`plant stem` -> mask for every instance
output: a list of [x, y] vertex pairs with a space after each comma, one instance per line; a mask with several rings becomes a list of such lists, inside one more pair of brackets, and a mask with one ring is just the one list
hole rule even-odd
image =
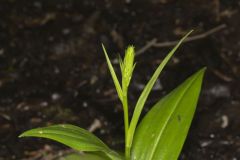
[[127, 91], [127, 89], [123, 91], [123, 99], [122, 103], [124, 112], [124, 119], [125, 135], [125, 156], [126, 160], [129, 160], [130, 156], [130, 149], [127, 145], [128, 135], [129, 122], [128, 107]]
[[126, 149], [125, 154], [125, 158], [126, 160], [130, 160], [130, 147], [126, 146], [126, 147], [125, 151]]

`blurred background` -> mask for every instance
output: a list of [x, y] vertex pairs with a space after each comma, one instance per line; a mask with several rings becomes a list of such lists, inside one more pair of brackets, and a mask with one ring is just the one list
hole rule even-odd
[[28, 160], [53, 159], [54, 156], [69, 150], [65, 146], [48, 140], [28, 138], [20, 139], [16, 137], [25, 130], [37, 127], [61, 123], [71, 123], [90, 130], [100, 137], [110, 146], [121, 151], [124, 145], [122, 109], [107, 67], [101, 47], [101, 42], [105, 45], [113, 62], [118, 74], [120, 70], [117, 61], [118, 55], [123, 56], [124, 50], [129, 44], [133, 44], [137, 52], [137, 64], [130, 90], [129, 97], [130, 106], [134, 105], [141, 91], [155, 69], [165, 56], [180, 38], [193, 28], [195, 30], [187, 42], [182, 45], [165, 69], [156, 84], [147, 102], [144, 113], [160, 98], [168, 93], [190, 75], [206, 65], [208, 69], [204, 80], [204, 84], [197, 110], [186, 143], [179, 159], [184, 160], [236, 160], [240, 159], [240, 49], [240, 0], [234, 0], [128, 0], [54, 0], [50, 1], [40, 0], [0, 0], [0, 156], [0, 160], [23, 159]]

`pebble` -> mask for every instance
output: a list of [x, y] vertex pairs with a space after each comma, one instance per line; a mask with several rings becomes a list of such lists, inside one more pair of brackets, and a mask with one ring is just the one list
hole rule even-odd
[[224, 115], [221, 117], [222, 121], [221, 128], [226, 128], [227, 127], [229, 123], [229, 119], [227, 115]]
[[4, 49], [2, 47], [0, 50], [0, 55], [1, 57], [4, 53]]
[[55, 101], [59, 99], [61, 97], [60, 94], [56, 93], [53, 93], [51, 97], [53, 101]]
[[203, 148], [206, 147], [212, 143], [212, 141], [203, 141], [205, 142], [201, 142], [200, 146]]
[[218, 98], [226, 97], [230, 97], [231, 93], [230, 95], [230, 91], [228, 87], [226, 86], [222, 85], [218, 84], [220, 85], [216, 85], [212, 87], [209, 91], [209, 93]]
[[62, 30], [63, 35], [67, 35], [72, 31], [68, 28], [66, 28]]
[[83, 103], [83, 107], [86, 108], [88, 107], [88, 104], [85, 100]]

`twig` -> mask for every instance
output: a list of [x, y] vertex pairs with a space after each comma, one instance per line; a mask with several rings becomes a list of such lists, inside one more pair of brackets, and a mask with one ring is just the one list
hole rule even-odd
[[[143, 47], [136, 52], [136, 55], [139, 55], [143, 53], [150, 48], [153, 47], [161, 48], [175, 46], [179, 41], [177, 40], [173, 41], [161, 42], [157, 42], [157, 39], [155, 38], [150, 41]], [[186, 38], [184, 42], [183, 43], [189, 42], [205, 38], [212, 34], [213, 34], [225, 28], [226, 28], [226, 24], [221, 24], [223, 25], [220, 25], [205, 32], [197, 35]]]
[[157, 39], [155, 38], [153, 39], [146, 44], [145, 46], [140, 49], [136, 51], [136, 55], [139, 55], [143, 53], [147, 50], [153, 46], [155, 46], [153, 45], [157, 43]]
[[100, 120], [98, 119], [94, 119], [93, 123], [91, 124], [89, 128], [88, 127], [89, 132], [93, 132], [98, 129], [102, 127], [102, 124]]
[[234, 81], [232, 80], [234, 79], [229, 76], [225, 74], [218, 70], [211, 68], [210, 67], [210, 71], [214, 72], [212, 73], [214, 74], [219, 78], [224, 81], [227, 82], [229, 82]]

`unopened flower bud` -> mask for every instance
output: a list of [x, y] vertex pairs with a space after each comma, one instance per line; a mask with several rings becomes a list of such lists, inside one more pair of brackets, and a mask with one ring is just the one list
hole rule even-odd
[[134, 63], [134, 58], [135, 54], [134, 52], [134, 48], [133, 46], [129, 46], [125, 52], [125, 56], [123, 62], [120, 62], [120, 65], [122, 73], [122, 86], [123, 88], [127, 88], [129, 85], [132, 75], [132, 73], [134, 69], [135, 64]]

